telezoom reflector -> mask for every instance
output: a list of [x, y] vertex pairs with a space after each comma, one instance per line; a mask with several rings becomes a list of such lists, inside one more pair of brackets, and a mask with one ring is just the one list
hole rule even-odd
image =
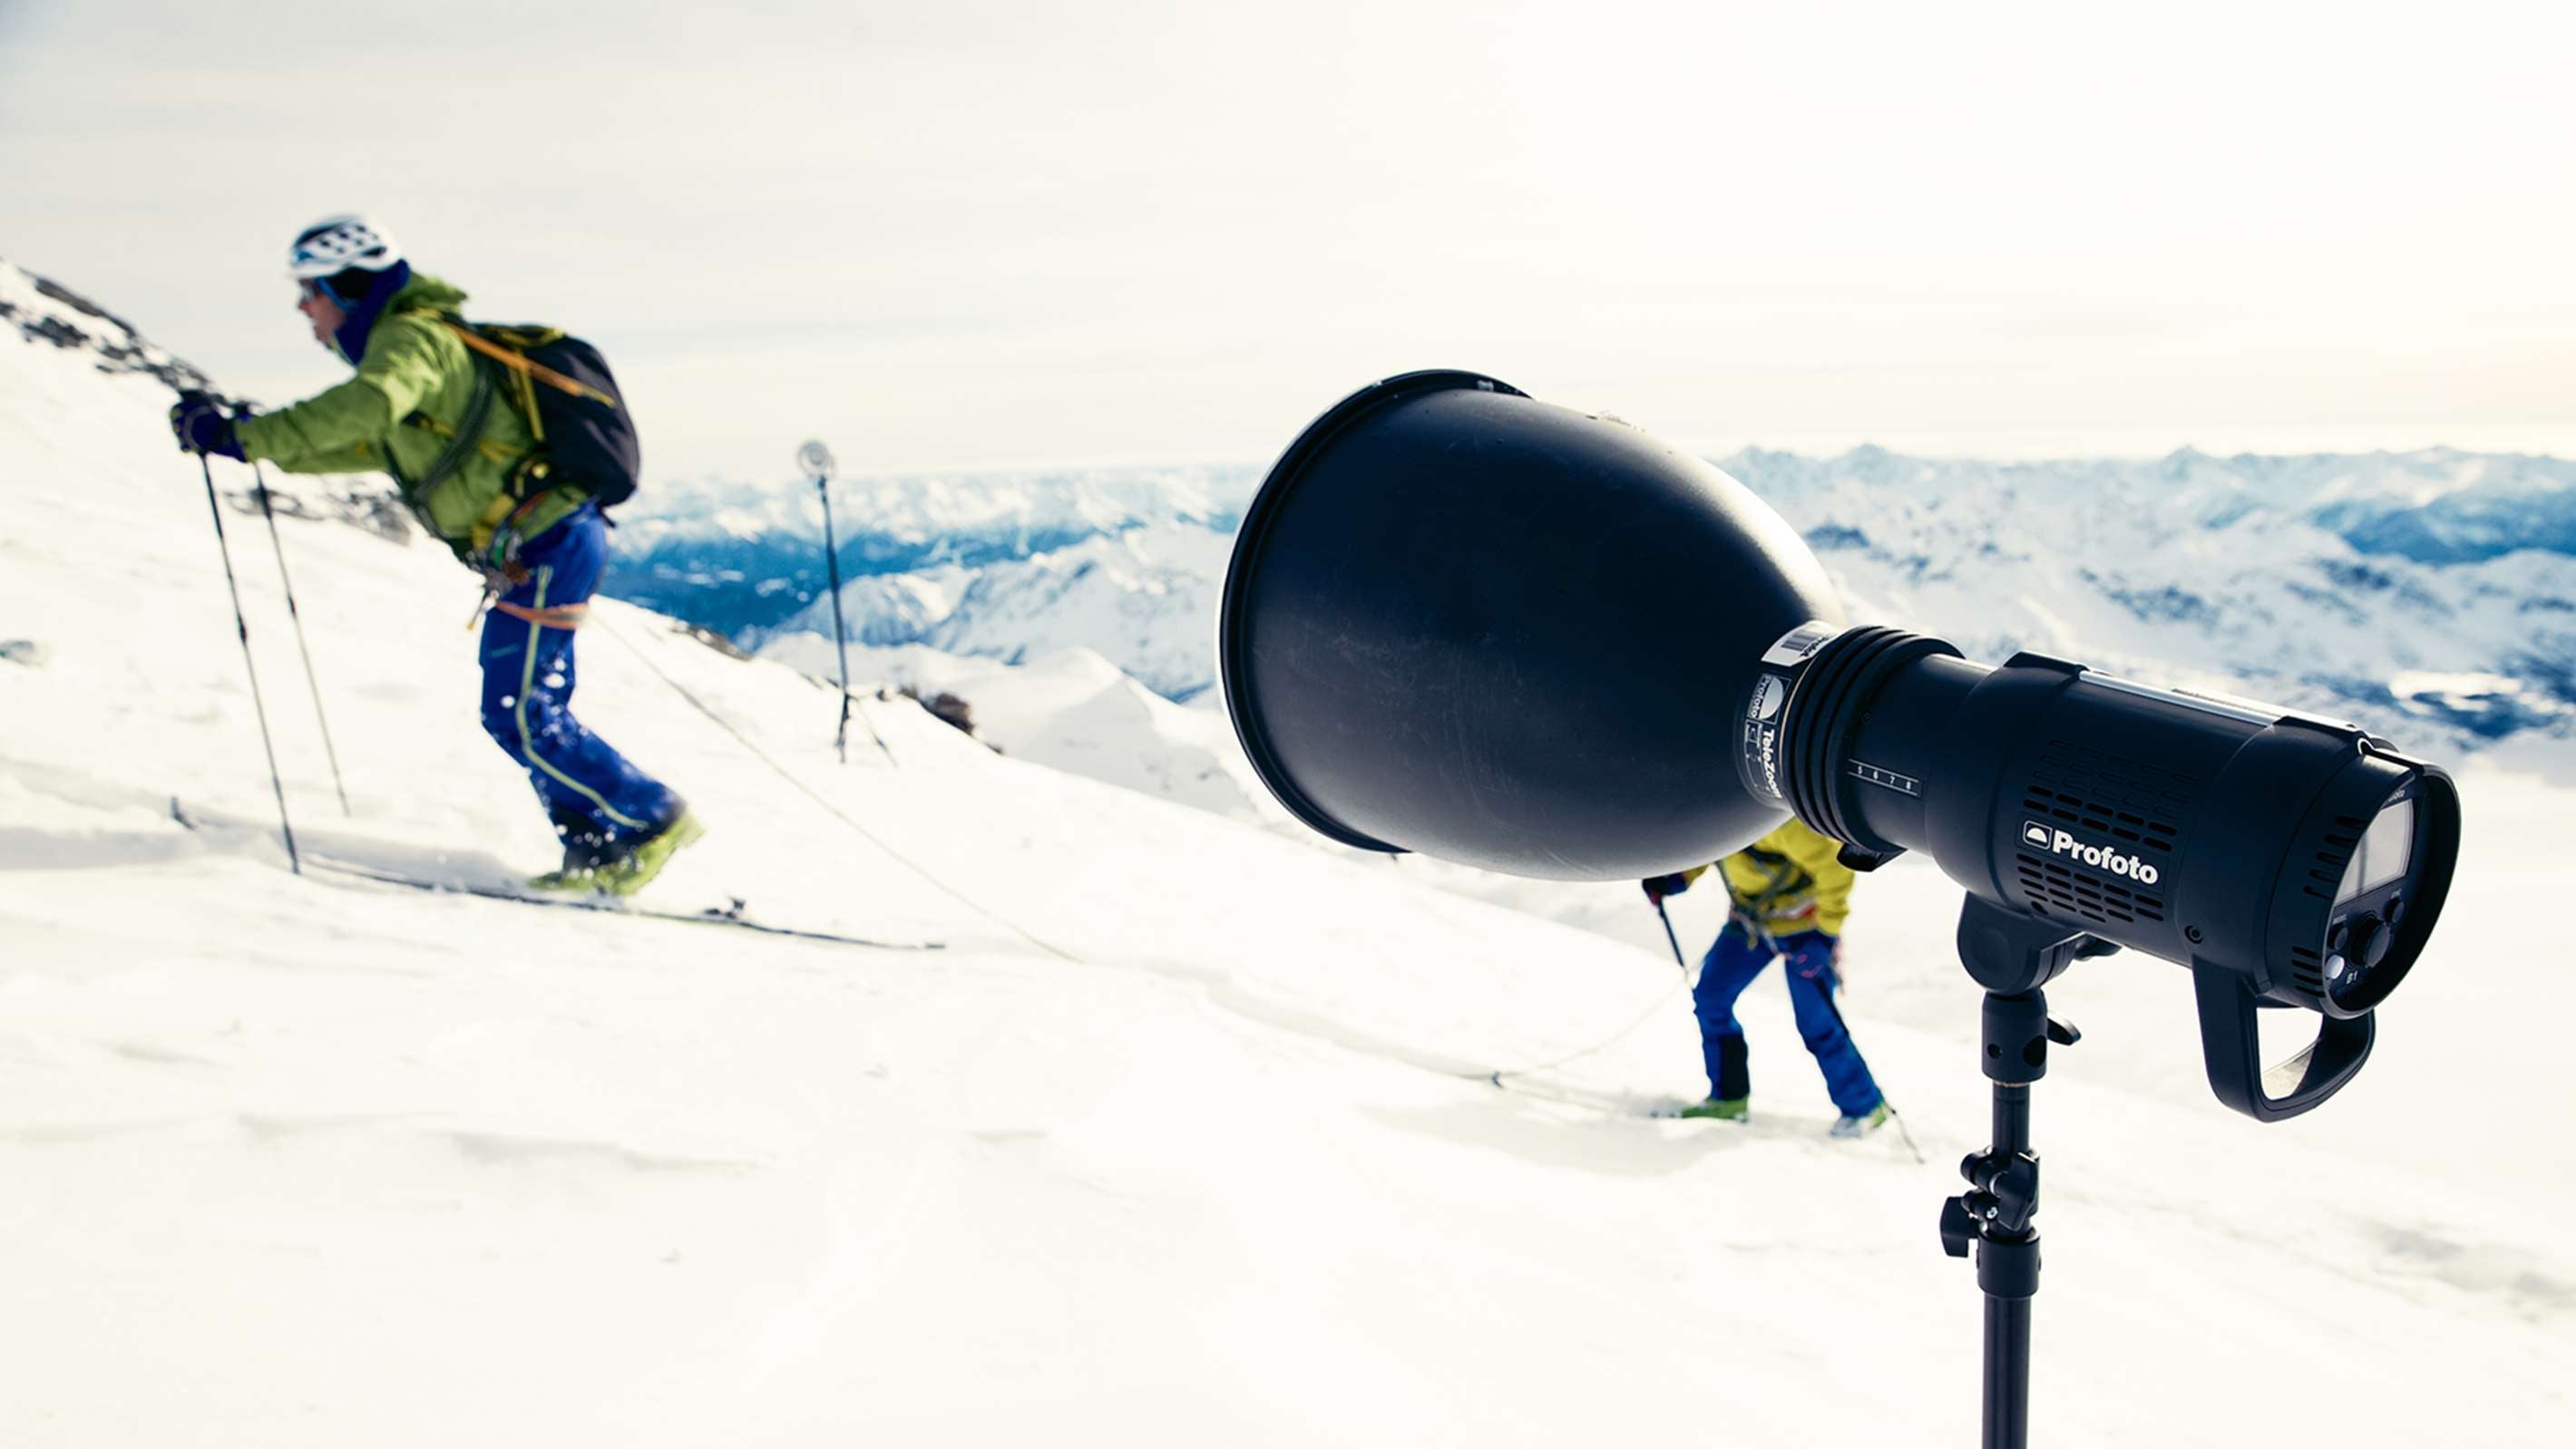
[[[1846, 627], [1826, 574], [1789, 524], [1721, 471], [1625, 425], [1539, 402], [1488, 376], [1438, 370], [1365, 387], [1312, 424], [1281, 457], [1251, 505], [1231, 559], [1220, 621], [1221, 675], [1237, 733], [1265, 784], [1298, 819], [1339, 842], [1563, 879], [1637, 878], [1705, 863], [1750, 843], [1791, 813], [1847, 846], [1846, 861], [1866, 870], [1906, 850], [1922, 850], [1972, 896], [1958, 935], [1963, 962], [1991, 992], [2032, 990], [2080, 957], [2127, 946], [2192, 968], [2212, 1090], [2233, 1109], [2267, 1121], [2307, 1111], [2352, 1079], [2372, 1045], [2372, 1014], [2421, 954], [2447, 894], [2460, 831], [2460, 801], [2448, 775], [2353, 727], [2280, 709], [2141, 686], [2033, 653], [1978, 665], [1941, 640], [1883, 627]], [[2303, 1006], [2324, 1018], [2316, 1041], [2267, 1074], [2255, 1058], [2258, 1006]]]

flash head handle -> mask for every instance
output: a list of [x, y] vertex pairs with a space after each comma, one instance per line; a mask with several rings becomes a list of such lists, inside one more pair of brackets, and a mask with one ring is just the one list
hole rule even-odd
[[2257, 1121], [2270, 1122], [2297, 1116], [2321, 1104], [2353, 1080], [2369, 1056], [2375, 1037], [2374, 1012], [2347, 1017], [2320, 1016], [2317, 1038], [2290, 1057], [2266, 1069], [2261, 1063], [2257, 1021], [2262, 1004], [2241, 972], [2195, 960], [2193, 970], [2206, 1073], [2212, 1091], [2222, 1104]]

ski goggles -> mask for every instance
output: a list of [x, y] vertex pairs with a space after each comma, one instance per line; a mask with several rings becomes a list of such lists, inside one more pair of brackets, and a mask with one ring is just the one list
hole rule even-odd
[[300, 296], [305, 300], [326, 300], [344, 309], [351, 307], [359, 299], [344, 297], [331, 287], [327, 278], [298, 278], [297, 282]]

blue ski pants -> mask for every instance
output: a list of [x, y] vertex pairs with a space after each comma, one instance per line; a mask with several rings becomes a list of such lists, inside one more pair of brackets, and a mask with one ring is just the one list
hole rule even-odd
[[[1773, 943], [1751, 936], [1740, 923], [1730, 922], [1707, 953], [1693, 995], [1713, 1097], [1732, 1099], [1749, 1096], [1748, 1054], [1743, 1029], [1734, 1014], [1735, 1003], [1775, 955]], [[1877, 1107], [1882, 1097], [1832, 998], [1836, 983], [1830, 969], [1811, 979], [1784, 971], [1798, 1028], [1809, 1051], [1815, 1056], [1834, 1104], [1846, 1115], [1863, 1116]]]
[[561, 835], [595, 849], [614, 847], [654, 833], [678, 814], [682, 803], [672, 790], [639, 770], [572, 716], [568, 705], [575, 685], [574, 630], [544, 621], [575, 622], [599, 582], [606, 559], [606, 523], [594, 506], [586, 504], [522, 546], [519, 560], [529, 571], [528, 579], [508, 590], [485, 618], [479, 652], [483, 676], [481, 711], [485, 730], [522, 767]]

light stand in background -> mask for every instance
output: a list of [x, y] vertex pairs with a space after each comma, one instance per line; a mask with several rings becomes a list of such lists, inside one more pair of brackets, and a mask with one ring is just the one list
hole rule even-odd
[[853, 704], [849, 692], [846, 644], [836, 540], [827, 485], [835, 472], [835, 461], [829, 447], [819, 440], [809, 440], [798, 449], [798, 464], [811, 476], [821, 501], [825, 530], [825, 549], [839, 667], [840, 713], [836, 736], [836, 748], [841, 763], [847, 764], [847, 729]]

